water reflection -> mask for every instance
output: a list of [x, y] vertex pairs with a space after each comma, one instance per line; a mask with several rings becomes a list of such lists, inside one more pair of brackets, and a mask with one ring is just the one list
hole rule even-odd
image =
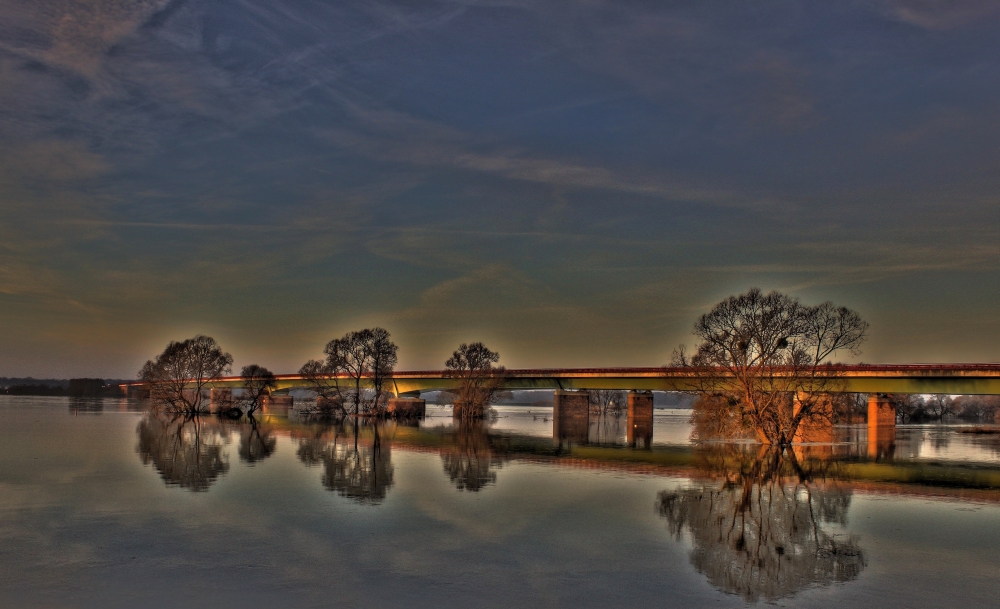
[[84, 414], [101, 414], [104, 409], [104, 401], [98, 398], [87, 398], [71, 397], [69, 403], [69, 412], [75, 415]]
[[298, 458], [306, 465], [323, 465], [322, 483], [325, 488], [363, 504], [380, 504], [393, 484], [394, 468], [391, 462], [391, 443], [383, 438], [386, 431], [382, 424], [363, 424], [356, 419], [344, 423], [324, 426], [314, 426], [308, 436], [299, 438]]
[[228, 431], [215, 421], [196, 416], [167, 416], [151, 413], [140, 421], [136, 431], [138, 438], [137, 451], [144, 465], [152, 464], [166, 484], [194, 491], [206, 491], [217, 478], [227, 472], [230, 466], [224, 448], [229, 440]]
[[488, 485], [495, 483], [497, 479], [497, 469], [503, 466], [503, 450], [493, 445], [496, 438], [491, 437], [486, 426], [481, 422], [467, 422], [459, 426], [455, 431], [451, 445], [442, 450], [441, 457], [445, 472], [456, 488], [462, 491], [476, 492]]
[[804, 468], [792, 453], [767, 452], [751, 456], [738, 446], [707, 448], [702, 455], [702, 465], [712, 478], [676, 492], [660, 492], [657, 508], [678, 540], [686, 531], [693, 545], [690, 555], [692, 565], [720, 590], [743, 597], [748, 602], [775, 601], [811, 586], [823, 586], [855, 579], [866, 566], [865, 557], [856, 537], [835, 533], [832, 528], [846, 527], [851, 495], [850, 489], [833, 483], [813, 481], [823, 472]]
[[248, 422], [241, 426], [241, 438], [239, 448], [240, 460], [252, 465], [269, 457], [276, 451], [277, 439], [273, 434], [273, 430], [270, 425], [257, 420], [253, 415], [247, 416]]

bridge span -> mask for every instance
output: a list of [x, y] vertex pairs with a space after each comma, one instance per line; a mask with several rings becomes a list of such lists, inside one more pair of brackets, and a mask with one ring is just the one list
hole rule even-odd
[[[1000, 395], [1000, 364], [875, 364], [871, 365], [837, 365], [824, 368], [837, 380], [840, 391], [856, 393]], [[693, 375], [690, 369], [670, 367], [647, 367], [643, 368], [564, 368], [508, 370], [507, 390], [554, 390], [613, 389], [620, 390], [685, 391], [692, 388]], [[423, 391], [446, 390], [455, 387], [456, 379], [449, 378], [447, 370], [428, 371], [396, 371], [392, 376], [390, 389], [398, 396], [416, 396]], [[276, 391], [282, 393], [299, 388], [306, 389], [311, 386], [310, 379], [298, 374], [276, 375]], [[208, 386], [212, 388], [236, 388], [242, 385], [241, 377], [231, 376], [212, 381]], [[124, 392], [130, 387], [141, 387], [141, 383], [130, 383], [122, 386]], [[725, 376], [720, 374], [718, 378], [720, 384], [726, 384]]]

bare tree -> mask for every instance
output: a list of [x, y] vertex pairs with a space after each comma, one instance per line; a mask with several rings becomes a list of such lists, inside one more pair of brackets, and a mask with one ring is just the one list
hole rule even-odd
[[252, 417], [255, 412], [263, 406], [264, 399], [276, 385], [275, 377], [267, 368], [254, 364], [242, 367], [241, 374], [243, 389], [239, 399], [241, 405], [246, 409], [246, 413]]
[[176, 412], [193, 413], [205, 411], [203, 392], [206, 386], [230, 371], [233, 360], [232, 356], [222, 351], [214, 339], [203, 335], [199, 335], [181, 342], [172, 341], [160, 355], [154, 360], [147, 361], [139, 373], [139, 379], [149, 387], [150, 394], [155, 403], [166, 405], [168, 409]]
[[[384, 398], [395, 366], [398, 360], [397, 354], [398, 348], [390, 339], [389, 333], [380, 327], [346, 333], [342, 338], [331, 340], [324, 349], [327, 356], [326, 362], [310, 361], [302, 369], [321, 396], [336, 399], [349, 406], [352, 414], [356, 415], [364, 413], [379, 414], [384, 410]], [[345, 377], [342, 385], [340, 381], [341, 376]]]
[[598, 389], [598, 390], [589, 390], [590, 402], [599, 415], [606, 417], [610, 414], [614, 416], [620, 415], [626, 408], [627, 404], [627, 395], [625, 391], [619, 390]]
[[[318, 398], [316, 414], [324, 418], [343, 418], [347, 414], [339, 375], [343, 370], [341, 363], [334, 359], [335, 354], [328, 354], [326, 361], [310, 360], [300, 368], [299, 372], [310, 384], [311, 389], [315, 392]], [[329, 343], [326, 350], [330, 349]]]
[[454, 396], [453, 401], [456, 417], [465, 420], [483, 419], [489, 415], [490, 405], [504, 390], [507, 375], [504, 366], [494, 366], [499, 360], [499, 354], [490, 350], [481, 342], [469, 344], [462, 343], [446, 362], [446, 377], [457, 379], [457, 385], [451, 392]]
[[950, 395], [940, 394], [933, 394], [924, 400], [924, 409], [929, 419], [941, 421], [947, 416], [955, 414], [956, 410], [953, 400]]
[[956, 411], [956, 416], [961, 419], [975, 421], [988, 421], [993, 422], [1000, 411], [1000, 396], [989, 396], [968, 395], [956, 397], [953, 401], [953, 405]]
[[691, 392], [713, 399], [702, 402], [712, 406], [711, 412], [727, 420], [716, 428], [752, 433], [760, 442], [785, 446], [791, 442], [800, 424], [805, 420], [812, 422], [833, 416], [828, 394], [844, 389], [834, 369], [826, 364], [834, 353], [844, 350], [857, 354], [869, 326], [853, 311], [827, 303], [812, 307], [802, 305], [796, 299], [777, 292], [765, 294], [755, 287], [745, 294], [728, 298], [700, 318], [695, 326], [695, 334], [701, 341], [692, 357], [688, 358], [682, 348], [675, 352], [674, 364], [692, 369]]

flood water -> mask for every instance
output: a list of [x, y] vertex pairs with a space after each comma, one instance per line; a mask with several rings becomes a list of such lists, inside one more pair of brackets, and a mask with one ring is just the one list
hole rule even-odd
[[962, 433], [960, 426], [900, 426], [891, 445], [868, 444], [863, 427], [838, 429], [841, 442], [772, 455], [752, 445], [692, 444], [686, 412], [657, 411], [651, 447], [628, 448], [623, 423], [608, 420], [577, 442], [553, 440], [550, 407], [502, 407], [494, 424], [456, 430], [446, 408], [432, 408], [419, 426], [389, 424], [379, 427], [311, 423], [295, 416], [225, 422], [210, 416], [192, 420], [148, 414], [138, 402], [2, 396], [0, 411], [0, 607], [569, 607], [736, 607], [763, 603], [800, 607], [997, 607], [1000, 596], [1000, 435]]

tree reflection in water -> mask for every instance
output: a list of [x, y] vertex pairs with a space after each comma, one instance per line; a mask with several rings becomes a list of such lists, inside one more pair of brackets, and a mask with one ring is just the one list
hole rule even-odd
[[441, 455], [445, 472], [458, 489], [475, 492], [490, 484], [495, 483], [497, 476], [495, 469], [502, 466], [503, 460], [484, 424], [480, 421], [469, 421], [461, 423], [455, 431], [453, 443], [444, 450]]
[[855, 579], [866, 565], [864, 554], [854, 537], [844, 537], [831, 533], [823, 525], [845, 525], [851, 497], [850, 490], [831, 484], [818, 484], [812, 481], [821, 471], [804, 469], [792, 454], [774, 450], [751, 456], [734, 447], [720, 448], [702, 454], [714, 481], [675, 492], [660, 492], [657, 508], [678, 540], [686, 529], [694, 546], [690, 555], [693, 566], [707, 577], [711, 584], [726, 592], [739, 595], [749, 602], [778, 600], [811, 586], [821, 586]]
[[394, 469], [391, 463], [391, 444], [382, 440], [383, 430], [381, 425], [364, 426], [364, 431], [372, 431], [371, 439], [361, 433], [362, 427], [356, 418], [346, 426], [342, 423], [336, 426], [318, 427], [314, 436], [299, 439], [298, 458], [307, 465], [324, 465], [322, 481], [325, 488], [363, 504], [379, 504], [384, 500], [393, 482]]
[[252, 415], [248, 417], [248, 423], [241, 426], [241, 438], [239, 448], [239, 455], [241, 460], [250, 464], [254, 464], [265, 459], [273, 454], [276, 448], [277, 439], [273, 436], [272, 429], [266, 423], [260, 422]]
[[193, 491], [206, 491], [217, 478], [229, 470], [229, 463], [223, 448], [229, 440], [228, 431], [218, 422], [191, 415], [166, 416], [150, 412], [137, 426], [138, 445], [136, 449], [144, 465], [152, 464], [169, 487], [174, 485]]

